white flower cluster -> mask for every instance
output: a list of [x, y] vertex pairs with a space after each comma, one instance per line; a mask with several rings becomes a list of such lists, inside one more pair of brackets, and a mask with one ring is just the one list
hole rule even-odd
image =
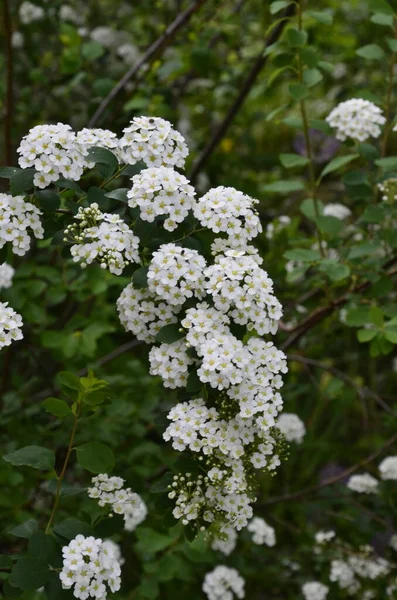
[[174, 389], [180, 387], [185, 387], [188, 379], [188, 367], [195, 362], [187, 353], [186, 343], [183, 341], [177, 341], [171, 344], [163, 344], [159, 347], [154, 347], [149, 351], [150, 371], [151, 374], [161, 376], [165, 387]]
[[123, 130], [124, 134], [120, 140], [119, 148], [122, 162], [132, 165], [139, 161], [143, 161], [148, 167], [173, 166], [184, 168], [185, 159], [188, 154], [186, 143], [182, 135], [172, 127], [171, 123], [158, 117], [135, 117], [130, 123], [129, 127]]
[[382, 461], [379, 466], [380, 475], [382, 480], [392, 480], [397, 481], [397, 456], [389, 456]]
[[212, 295], [215, 306], [219, 311], [227, 313], [234, 322], [240, 325], [247, 325], [249, 330], [255, 330], [261, 335], [277, 332], [277, 322], [282, 316], [281, 304], [273, 294], [273, 283], [266, 272], [258, 265], [254, 257], [231, 250], [226, 252], [226, 256], [217, 256], [215, 264], [208, 267], [205, 271], [205, 290]]
[[349, 489], [358, 493], [369, 494], [373, 494], [378, 492], [378, 480], [367, 473], [351, 476], [346, 484]]
[[178, 322], [176, 315], [180, 311], [182, 307], [168, 304], [151, 293], [146, 289], [134, 289], [133, 284], [129, 284], [123, 291], [117, 301], [117, 306], [120, 320], [125, 329], [132, 332], [138, 339], [147, 343], [153, 343], [157, 334], [163, 326]]
[[290, 225], [291, 221], [290, 217], [286, 215], [281, 215], [268, 224], [266, 228], [266, 236], [268, 240], [273, 240], [274, 236], [279, 234], [282, 230]]
[[88, 490], [88, 495], [90, 498], [97, 499], [100, 507], [109, 507], [111, 513], [122, 515], [124, 519], [125, 526], [125, 530], [130, 531], [134, 531], [139, 524], [146, 518], [147, 513], [147, 509], [145, 504], [140, 496], [132, 491], [131, 488], [124, 488], [124, 479], [114, 476], [110, 477], [106, 474], [100, 474], [92, 478], [92, 486]]
[[241, 245], [254, 238], [262, 231], [260, 220], [254, 206], [258, 201], [235, 189], [221, 186], [210, 190], [202, 197], [197, 202], [194, 208], [194, 215], [204, 228], [205, 226], [216, 233], [227, 233], [230, 243], [234, 246]]
[[83, 155], [76, 146], [76, 135], [68, 124], [59, 123], [55, 125], [38, 125], [32, 128], [22, 140], [18, 149], [19, 157], [19, 165], [23, 168], [34, 167], [37, 172], [34, 177], [34, 185], [40, 188], [44, 188], [63, 177], [69, 180], [79, 181], [86, 165]]
[[258, 517], [254, 517], [248, 525], [247, 530], [252, 533], [252, 540], [254, 544], [261, 545], [266, 545], [272, 548], [276, 543], [275, 531], [274, 528], [268, 525], [263, 518]]
[[45, 12], [42, 7], [27, 0], [23, 1], [19, 8], [19, 17], [22, 24], [27, 25], [33, 22], [42, 20], [45, 16]]
[[302, 587], [302, 592], [304, 596], [305, 600], [325, 600], [327, 596], [329, 589], [328, 587], [320, 582], [314, 581], [305, 583]]
[[211, 548], [221, 552], [227, 556], [231, 554], [235, 548], [237, 543], [237, 538], [238, 536], [236, 530], [232, 527], [225, 527], [222, 532], [219, 536], [214, 536], [211, 543]]
[[31, 228], [35, 237], [39, 239], [43, 238], [44, 231], [40, 219], [41, 211], [35, 206], [29, 202], [25, 201], [23, 196], [12, 196], [4, 193], [0, 193], [0, 249], [8, 242], [12, 242], [12, 251], [17, 255], [22, 256], [29, 250], [31, 243], [31, 239], [28, 232]]
[[148, 272], [148, 286], [150, 291], [154, 293], [163, 300], [172, 305], [181, 305], [189, 298], [195, 296], [201, 299], [203, 292], [203, 271], [206, 265], [205, 259], [195, 250], [181, 247], [171, 243], [160, 246], [159, 250], [154, 251]]
[[133, 188], [126, 193], [129, 200], [128, 204], [131, 208], [139, 207], [140, 213], [140, 218], [145, 221], [153, 222], [156, 217], [161, 216], [166, 216], [163, 226], [166, 230], [171, 231], [175, 230], [180, 223], [188, 216], [189, 211], [193, 209], [195, 201], [195, 191], [186, 178], [171, 168], [165, 167], [145, 169], [132, 178]]
[[333, 560], [331, 563], [331, 569], [329, 577], [331, 582], [336, 582], [341, 589], [346, 589], [351, 594], [356, 593], [360, 587], [360, 583], [356, 580], [354, 572], [347, 562], [343, 560]]
[[121, 585], [120, 573], [121, 568], [111, 543], [92, 537], [85, 537], [79, 533], [67, 546], [62, 548], [63, 560], [63, 568], [59, 575], [63, 589], [73, 589], [73, 597], [83, 600], [94, 598], [98, 600], [106, 600], [108, 591], [115, 592], [119, 590]]
[[397, 178], [393, 177], [388, 179], [378, 184], [378, 188], [380, 192], [383, 201], [393, 202], [397, 200]]
[[344, 220], [352, 214], [350, 209], [342, 204], [336, 203], [329, 203], [324, 206], [323, 212], [323, 216], [331, 216], [336, 218], [340, 220]]
[[[113, 152], [117, 157], [119, 141], [116, 134], [113, 131], [97, 128], [92, 129], [84, 128], [76, 133], [76, 146], [85, 158], [88, 154], [88, 149], [95, 147], [99, 147], [108, 149]], [[87, 168], [93, 168], [94, 163], [87, 162]]]
[[302, 420], [296, 414], [290, 413], [282, 413], [279, 417], [276, 425], [283, 434], [288, 442], [302, 443], [304, 437], [306, 433], [306, 429], [304, 424]]
[[245, 597], [244, 587], [245, 583], [243, 579], [236, 570], [219, 564], [214, 570], [206, 574], [202, 588], [204, 592], [207, 596], [208, 600], [233, 600], [235, 597], [241, 599]]
[[78, 222], [66, 227], [64, 241], [74, 242], [71, 248], [71, 252], [74, 262], [79, 262], [83, 268], [97, 259], [103, 269], [108, 269], [112, 274], [120, 275], [128, 263], [136, 263], [140, 261], [138, 249], [139, 245], [139, 240], [133, 233], [125, 222], [117, 214], [102, 213], [96, 203], [92, 203], [88, 208], [80, 207], [75, 218]]
[[12, 280], [15, 273], [15, 271], [12, 266], [11, 266], [6, 263], [4, 263], [0, 265], [0, 290], [3, 289], [7, 289], [11, 287], [12, 285]]
[[14, 341], [22, 339], [23, 335], [21, 329], [23, 325], [21, 316], [10, 307], [8, 307], [8, 303], [0, 302], [0, 349], [11, 344]]
[[318, 531], [315, 535], [315, 539], [316, 543], [320, 545], [324, 545], [333, 539], [336, 535], [334, 531], [330, 530], [328, 531]]
[[330, 126], [336, 129], [336, 138], [344, 142], [348, 137], [361, 142], [366, 141], [369, 137], [378, 138], [381, 132], [381, 127], [386, 121], [381, 109], [371, 102], [360, 98], [354, 98], [341, 103], [334, 108], [326, 119]]

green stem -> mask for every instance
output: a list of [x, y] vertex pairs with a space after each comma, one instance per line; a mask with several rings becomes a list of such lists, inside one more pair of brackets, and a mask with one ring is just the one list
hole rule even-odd
[[70, 438], [68, 447], [62, 469], [58, 477], [58, 481], [53, 505], [50, 517], [45, 530], [45, 533], [48, 534], [49, 532], [59, 504], [62, 485], [70, 457], [72, 451], [79, 418], [80, 414], [80, 406], [78, 405], [74, 419], [73, 425]]

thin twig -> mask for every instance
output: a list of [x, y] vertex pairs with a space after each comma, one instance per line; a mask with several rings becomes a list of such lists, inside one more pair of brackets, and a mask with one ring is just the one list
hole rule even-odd
[[302, 497], [334, 484], [355, 472], [363, 466], [379, 457], [383, 452], [395, 442], [397, 441], [397, 432], [392, 437], [388, 439], [384, 445], [379, 449], [372, 453], [364, 459], [351, 467], [347, 468], [337, 475], [328, 478], [316, 485], [292, 493], [277, 497], [268, 499], [262, 506], [267, 506], [282, 502], [300, 499]]
[[5, 89], [6, 87], [5, 108], [4, 133], [4, 156], [6, 164], [11, 165], [13, 160], [12, 141], [12, 127], [13, 105], [13, 58], [12, 35], [12, 25], [8, 0], [3, 0], [4, 34], [5, 32], [5, 52], [7, 59], [6, 80]]
[[352, 378], [347, 375], [342, 371], [332, 366], [317, 360], [294, 354], [288, 354], [286, 359], [293, 362], [297, 362], [306, 365], [310, 365], [326, 371], [332, 374], [339, 379], [343, 381], [355, 389], [360, 398], [370, 397], [387, 412], [397, 418], [397, 413], [390, 408], [389, 406], [381, 397], [366, 386], [361, 386], [355, 382]]
[[141, 70], [143, 66], [151, 62], [155, 57], [158, 51], [171, 42], [177, 33], [190, 19], [207, 0], [196, 0], [193, 4], [182, 13], [177, 16], [176, 18], [157, 39], [150, 45], [136, 64], [131, 67], [103, 100], [88, 123], [88, 127], [93, 127], [97, 122], [112, 101]]
[[260, 73], [267, 62], [268, 56], [265, 51], [279, 39], [289, 18], [295, 13], [295, 3], [291, 3], [285, 10], [279, 22], [272, 30], [266, 41], [265, 46], [256, 59], [247, 77], [243, 83], [238, 95], [230, 107], [224, 118], [216, 127], [211, 138], [198, 157], [193, 166], [190, 176], [190, 180], [194, 182], [209, 157], [222, 139], [255, 83]]

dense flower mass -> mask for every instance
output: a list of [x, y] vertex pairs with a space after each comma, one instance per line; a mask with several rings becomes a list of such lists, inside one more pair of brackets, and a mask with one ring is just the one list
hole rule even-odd
[[169, 231], [173, 231], [188, 215], [190, 210], [193, 208], [195, 200], [195, 191], [186, 178], [169, 167], [147, 168], [132, 178], [133, 187], [127, 194], [129, 201], [128, 203], [131, 208], [138, 207], [140, 211], [140, 218], [145, 221], [153, 222], [156, 217], [161, 216], [167, 217], [164, 221], [164, 228]]
[[247, 530], [252, 533], [252, 540], [254, 544], [261, 545], [266, 545], [270, 547], [274, 546], [276, 542], [275, 532], [274, 528], [268, 525], [265, 520], [259, 517], [254, 517], [248, 525]]
[[188, 367], [194, 363], [193, 358], [188, 355], [185, 341], [177, 341], [171, 344], [163, 344], [159, 347], [153, 347], [150, 351], [149, 355], [150, 367], [150, 373], [153, 375], [161, 375], [164, 386], [174, 389], [180, 387], [185, 387], [188, 379]]
[[211, 548], [220, 552], [227, 556], [231, 554], [235, 548], [237, 543], [237, 534], [236, 530], [232, 527], [226, 527], [219, 536], [214, 536], [211, 543]]
[[219, 564], [212, 572], [206, 574], [203, 584], [203, 590], [209, 600], [233, 600], [235, 597], [241, 599], [245, 597], [244, 586], [245, 583], [243, 579], [236, 570]]
[[[94, 129], [84, 128], [76, 134], [76, 146], [84, 157], [87, 157], [89, 148], [97, 147], [106, 148], [112, 151], [117, 155], [117, 151], [119, 143], [118, 140], [117, 135], [111, 131], [98, 128]], [[94, 164], [88, 161], [86, 165], [89, 168], [93, 168]]]
[[314, 581], [305, 583], [302, 587], [302, 592], [305, 600], [325, 600], [328, 594], [329, 588], [320, 582]]
[[378, 489], [378, 480], [367, 473], [364, 474], [351, 476], [346, 485], [351, 490], [359, 493], [370, 494], [377, 493]]
[[381, 109], [371, 102], [360, 98], [354, 98], [341, 103], [333, 109], [326, 119], [330, 126], [336, 129], [336, 138], [343, 141], [349, 138], [362, 142], [371, 137], [378, 138], [381, 132], [381, 127], [386, 121]]
[[62, 548], [63, 560], [63, 567], [59, 575], [63, 589], [72, 589], [74, 597], [83, 600], [94, 598], [98, 600], [107, 600], [108, 591], [115, 592], [120, 589], [121, 581], [120, 577], [121, 569], [114, 550], [113, 544], [93, 537], [85, 537], [79, 533], [67, 546]]
[[97, 499], [99, 506], [109, 508], [111, 513], [122, 515], [125, 523], [125, 529], [128, 531], [134, 531], [137, 526], [146, 518], [147, 513], [147, 509], [145, 504], [140, 496], [132, 491], [131, 488], [124, 488], [124, 479], [115, 476], [111, 477], [105, 474], [101, 474], [92, 478], [92, 487], [88, 489], [88, 494], [90, 498]]
[[277, 421], [277, 426], [279, 430], [283, 433], [287, 441], [290, 442], [302, 443], [304, 437], [306, 433], [306, 429], [304, 424], [300, 418], [296, 414], [288, 413], [282, 413]]
[[194, 208], [194, 214], [203, 227], [206, 227], [216, 233], [226, 233], [232, 246], [236, 246], [246, 242], [256, 237], [262, 230], [262, 228], [259, 217], [254, 207], [258, 201], [232, 188], [228, 188], [221, 186], [210, 190], [202, 197], [197, 202]]
[[164, 166], [175, 167], [184, 167], [185, 159], [188, 154], [188, 150], [184, 139], [181, 134], [172, 127], [171, 123], [158, 117], [135, 117], [131, 122], [129, 127], [125, 128], [119, 145], [121, 160], [127, 164], [134, 164], [139, 161], [143, 161], [148, 167], [157, 167]]
[[10, 307], [8, 307], [8, 303], [0, 302], [0, 349], [11, 344], [14, 341], [22, 339], [23, 335], [21, 330], [22, 324], [22, 317]]
[[332, 216], [341, 220], [345, 219], [351, 215], [351, 210], [347, 207], [341, 204], [337, 203], [329, 203], [325, 205], [323, 212], [324, 216]]
[[0, 265], [0, 290], [3, 289], [7, 289], [11, 287], [14, 274], [15, 274], [15, 270], [11, 266], [6, 263], [4, 263]]
[[12, 242], [12, 251], [17, 255], [22, 256], [30, 249], [31, 243], [31, 238], [29, 234], [29, 230], [33, 231], [34, 236], [39, 239], [43, 238], [44, 231], [40, 219], [41, 211], [35, 206], [29, 202], [25, 201], [24, 196], [13, 196], [6, 194], [0, 193], [0, 249], [8, 242]]
[[384, 459], [379, 465], [379, 469], [381, 477], [381, 479], [386, 480], [397, 480], [397, 456], [389, 456]]
[[172, 243], [162, 245], [158, 250], [154, 252], [151, 261], [148, 272], [148, 284], [149, 290], [168, 303], [172, 305], [181, 305], [189, 298], [194, 296], [201, 298], [203, 294], [203, 271], [206, 265], [205, 259], [195, 250], [178, 246]]
[[85, 208], [80, 207], [76, 217], [77, 222], [66, 228], [65, 233], [65, 241], [75, 242], [70, 249], [74, 261], [80, 263], [83, 268], [97, 259], [102, 267], [117, 275], [121, 274], [125, 266], [131, 263], [136, 263], [140, 261], [138, 250], [139, 240], [133, 233], [128, 226], [118, 215], [100, 212], [97, 203], [92, 203], [89, 207]]
[[33, 22], [42, 20], [44, 18], [45, 14], [44, 8], [27, 0], [24, 0], [19, 7], [19, 17], [22, 24], [27, 25]]

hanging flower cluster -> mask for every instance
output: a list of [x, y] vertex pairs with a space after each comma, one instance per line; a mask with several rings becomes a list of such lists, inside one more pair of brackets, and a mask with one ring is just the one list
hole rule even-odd
[[241, 599], [245, 597], [244, 587], [245, 583], [243, 579], [236, 570], [219, 564], [212, 572], [206, 574], [202, 589], [207, 596], [208, 600], [233, 600], [235, 597]]
[[8, 303], [0, 302], [0, 349], [11, 344], [12, 342], [23, 338], [21, 328], [23, 324], [21, 315], [17, 313], [10, 307], [8, 307]]
[[40, 219], [41, 211], [35, 206], [29, 202], [25, 201], [24, 196], [12, 196], [4, 193], [0, 193], [0, 249], [8, 242], [12, 242], [12, 252], [22, 257], [30, 248], [31, 244], [31, 238], [28, 231], [31, 230], [36, 238], [42, 239], [44, 232]]
[[381, 127], [386, 121], [381, 109], [371, 102], [360, 98], [354, 98], [341, 103], [334, 108], [326, 119], [330, 126], [336, 129], [336, 138], [343, 141], [349, 138], [362, 142], [371, 137], [378, 138], [381, 132]]
[[125, 529], [128, 531], [134, 531], [139, 524], [146, 518], [147, 510], [145, 503], [140, 496], [132, 491], [131, 488], [124, 488], [124, 479], [114, 476], [110, 477], [106, 474], [100, 474], [92, 478], [92, 486], [88, 490], [88, 494], [90, 498], [97, 499], [99, 506], [109, 508], [111, 513], [122, 515], [125, 523]]
[[118, 215], [100, 212], [97, 202], [86, 208], [80, 207], [76, 217], [77, 223], [74, 223], [66, 228], [64, 241], [75, 242], [71, 249], [71, 253], [74, 261], [80, 263], [83, 268], [97, 259], [103, 269], [108, 269], [112, 274], [120, 275], [127, 264], [139, 262], [139, 255], [138, 250], [139, 240], [133, 233], [125, 222]]
[[14, 274], [15, 274], [15, 270], [9, 264], [5, 263], [3, 263], [0, 267], [0, 290], [3, 289], [7, 289], [11, 287]]
[[66, 546], [62, 548], [63, 560], [63, 567], [59, 576], [62, 584], [63, 589], [72, 589], [74, 597], [83, 600], [94, 598], [98, 600], [106, 600], [108, 591], [115, 592], [119, 590], [121, 585], [120, 573], [121, 569], [112, 543], [91, 537], [85, 537], [79, 534]]
[[252, 540], [254, 544], [261, 545], [266, 545], [270, 547], [274, 546], [276, 542], [275, 532], [274, 528], [268, 525], [265, 520], [259, 517], [254, 517], [247, 527], [247, 530], [252, 533]]
[[301, 444], [306, 433], [306, 429], [304, 424], [300, 418], [296, 414], [290, 413], [282, 413], [279, 418], [277, 422], [277, 426], [280, 431], [284, 434], [285, 438], [288, 442], [295, 442]]

